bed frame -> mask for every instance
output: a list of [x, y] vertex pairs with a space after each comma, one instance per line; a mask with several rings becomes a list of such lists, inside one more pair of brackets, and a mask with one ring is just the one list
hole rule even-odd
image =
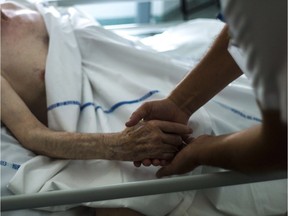
[[5, 211], [36, 208], [51, 206], [58, 206], [63, 205], [89, 202], [94, 201], [99, 201], [130, 197], [151, 195], [156, 194], [176, 192], [180, 191], [197, 190], [210, 188], [227, 186], [251, 183], [261, 182], [274, 180], [287, 179], [287, 173], [283, 172], [263, 173], [259, 174], [247, 175], [231, 171], [219, 172], [206, 174], [168, 178], [155, 180], [133, 182], [114, 185], [109, 185], [102, 187], [89, 188], [73, 190], [65, 190], [59, 191], [25, 195], [18, 195], [6, 196], [1, 198], [1, 211]]

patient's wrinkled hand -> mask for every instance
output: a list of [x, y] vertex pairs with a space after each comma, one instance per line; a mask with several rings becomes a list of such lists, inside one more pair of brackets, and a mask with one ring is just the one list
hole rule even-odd
[[147, 158], [157, 158], [160, 160], [171, 160], [179, 150], [182, 144], [182, 136], [186, 135], [191, 133], [191, 129], [187, 126], [182, 124], [165, 121], [155, 120], [149, 121], [140, 121], [137, 125], [127, 128], [121, 133], [120, 140], [121, 145], [118, 148], [120, 149], [113, 149], [119, 153], [123, 152], [123, 160], [136, 161], [141, 161]]

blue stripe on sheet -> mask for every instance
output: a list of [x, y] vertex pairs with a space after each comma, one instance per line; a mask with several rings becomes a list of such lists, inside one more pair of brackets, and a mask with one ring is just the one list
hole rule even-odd
[[18, 170], [19, 169], [21, 165], [15, 163], [11, 163], [3, 160], [1, 160], [0, 165], [6, 167], [11, 168], [15, 170]]
[[96, 104], [92, 102], [89, 102], [82, 104], [78, 101], [72, 101], [74, 100], [60, 102], [50, 105], [47, 109], [49, 110], [47, 111], [53, 110], [53, 109], [65, 106], [79, 106], [81, 112], [82, 111], [89, 106], [93, 106], [97, 112], [98, 109], [100, 109], [105, 113], [111, 113], [121, 106], [128, 104], [131, 104], [138, 103], [145, 100], [155, 94], [159, 92], [158, 90], [153, 90], [151, 91], [150, 91], [146, 94], [138, 99], [125, 101], [121, 101], [115, 104], [108, 109], [106, 111], [102, 106], [98, 105], [96, 107]]
[[53, 104], [48, 107], [48, 111], [51, 110], [52, 110], [58, 107], [72, 105], [80, 106], [81, 104], [81, 103], [77, 101], [72, 101], [72, 100], [70, 101], [59, 102], [54, 104]]
[[261, 123], [263, 121], [260, 118], [246, 114], [242, 112], [241, 111], [231, 107], [225, 104], [218, 101], [213, 100], [213, 102], [214, 102], [224, 108], [231, 111], [232, 112], [237, 115], [241, 116], [243, 118], [254, 121]]

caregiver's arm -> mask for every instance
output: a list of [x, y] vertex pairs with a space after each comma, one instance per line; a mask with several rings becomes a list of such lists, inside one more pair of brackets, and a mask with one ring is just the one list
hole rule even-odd
[[213, 136], [203, 135], [191, 141], [189, 145], [179, 152], [169, 165], [160, 169], [157, 173], [158, 178], [168, 175], [185, 173], [192, 170], [200, 165], [206, 165], [220, 167], [246, 173], [279, 170], [287, 170], [287, 125], [281, 122], [279, 112], [266, 110], [262, 113], [263, 117], [263, 124], [255, 127], [231, 134], [218, 136]]
[[[225, 26], [220, 33], [206, 54], [198, 64], [176, 87], [167, 98], [162, 100], [146, 102], [131, 115], [130, 119], [126, 124], [126, 126], [132, 126], [138, 123], [142, 119], [148, 120], [157, 119], [176, 122], [184, 124], [187, 124], [189, 117], [197, 110], [231, 82], [242, 74], [242, 72], [228, 51], [229, 37], [227, 25]], [[144, 160], [142, 164], [150, 165], [151, 161]], [[135, 166], [139, 166], [139, 162], [136, 162]], [[158, 162], [154, 163], [152, 164], [159, 164]]]
[[[1, 121], [5, 124], [24, 147], [38, 153], [51, 157], [69, 159], [98, 159], [121, 160], [139, 160], [149, 157], [171, 158], [179, 148], [177, 146], [181, 144], [181, 136], [169, 134], [171, 131], [175, 131], [175, 125], [168, 122], [153, 121], [151, 122], [142, 122], [134, 127], [125, 129], [124, 131], [118, 133], [92, 134], [73, 133], [58, 131], [52, 131], [40, 122], [27, 107], [20, 97], [15, 92], [5, 78], [1, 76]], [[187, 133], [191, 133], [188, 127], [177, 127], [178, 134]]]
[[208, 101], [225, 87], [231, 82], [242, 74], [242, 72], [228, 51], [229, 39], [228, 28], [229, 27], [225, 26], [206, 55], [200, 62], [177, 86], [172, 92], [168, 98], [172, 101], [182, 110], [189, 115], [191, 115], [198, 109]]
[[178, 122], [181, 123], [186, 123], [191, 115], [231, 82], [242, 74], [242, 72], [227, 50], [229, 41], [228, 28], [225, 26], [205, 56], [199, 63], [176, 87], [166, 99], [158, 101], [154, 101], [145, 103], [132, 114], [130, 120], [125, 124], [128, 126], [134, 125], [143, 118], [144, 119], [158, 119]]

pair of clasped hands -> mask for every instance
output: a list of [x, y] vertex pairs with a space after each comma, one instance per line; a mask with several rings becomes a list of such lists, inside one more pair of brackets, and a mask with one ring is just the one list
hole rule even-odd
[[[126, 123], [126, 127], [131, 127], [137, 124], [142, 120], [146, 121], [151, 120], [158, 120], [168, 122], [174, 122], [172, 130], [181, 137], [183, 145], [179, 146], [179, 150], [171, 161], [154, 158], [147, 159], [140, 161], [134, 161], [134, 165], [139, 168], [141, 165], [148, 166], [154, 165], [155, 166], [162, 166], [155, 175], [159, 178], [166, 176], [176, 174], [182, 174], [192, 170], [198, 166], [197, 162], [193, 162], [193, 155], [192, 153], [195, 139], [191, 137], [192, 129], [186, 126], [190, 117], [190, 114], [186, 113], [182, 110], [172, 101], [168, 98], [165, 99], [148, 102], [145, 103], [141, 106], [134, 112], [132, 114], [130, 118]], [[181, 131], [187, 134], [179, 134], [180, 130]], [[185, 125], [187, 129], [183, 130], [183, 125]]]

